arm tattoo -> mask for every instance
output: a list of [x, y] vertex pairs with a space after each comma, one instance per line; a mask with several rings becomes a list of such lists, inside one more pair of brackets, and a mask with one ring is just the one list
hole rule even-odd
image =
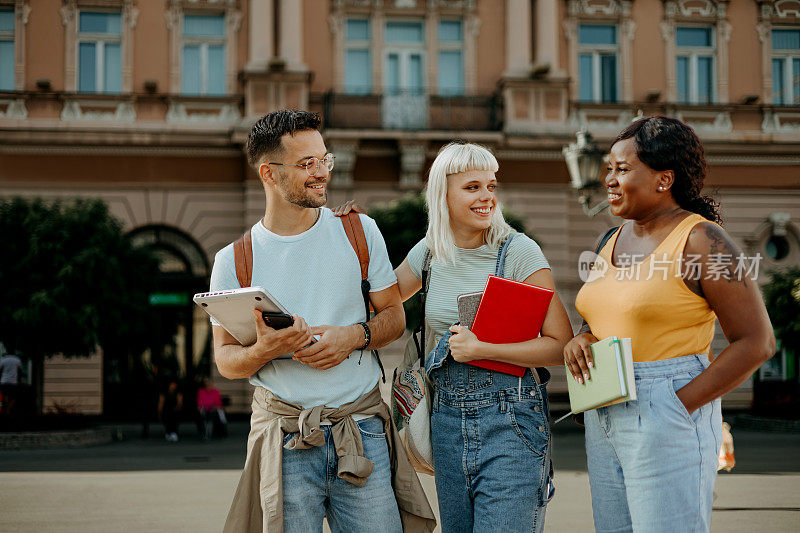
[[[700, 271], [693, 266], [689, 266], [686, 261], [686, 257], [683, 257], [681, 261], [681, 276], [687, 288], [699, 296], [705, 297], [700, 283], [701, 275]], [[696, 225], [690, 232], [689, 239], [691, 239], [696, 233], [698, 229]]]
[[735, 266], [736, 262], [741, 252], [726, 232], [720, 228], [714, 225], [708, 224], [705, 228], [706, 237], [710, 240], [710, 249], [705, 263], [706, 277], [709, 277], [709, 269], [712, 264], [720, 275], [714, 279], [724, 279], [730, 283], [741, 281], [747, 286], [747, 280], [745, 276], [739, 281]]

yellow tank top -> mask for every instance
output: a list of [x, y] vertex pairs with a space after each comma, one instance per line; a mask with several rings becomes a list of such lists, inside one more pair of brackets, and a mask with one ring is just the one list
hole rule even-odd
[[[612, 254], [621, 230], [614, 235], [603, 248], [588, 281], [581, 288], [576, 298], [576, 309], [589, 325], [593, 334], [599, 339], [615, 336], [632, 340], [633, 359], [637, 362], [662, 360], [691, 354], [708, 353], [713, 336], [716, 316], [704, 298], [693, 293], [685, 284], [681, 276], [680, 263], [685, 245], [692, 228], [699, 223], [708, 221], [700, 215], [692, 214], [682, 221], [649, 256], [628, 261], [632, 266], [615, 267], [612, 262]], [[602, 275], [604, 264], [607, 269]]]

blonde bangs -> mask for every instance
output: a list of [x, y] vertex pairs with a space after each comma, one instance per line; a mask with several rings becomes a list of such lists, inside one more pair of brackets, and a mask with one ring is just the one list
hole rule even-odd
[[[485, 171], [498, 172], [499, 165], [494, 155], [485, 147], [471, 143], [455, 142], [446, 145], [440, 150], [431, 167], [426, 192], [429, 222], [425, 239], [427, 247], [431, 250], [434, 259], [444, 262], [454, 262], [456, 247], [447, 205], [447, 176], [468, 171]], [[502, 215], [499, 199], [490, 227], [486, 230], [485, 241], [491, 248], [498, 248], [501, 241], [514, 230], [507, 224]]]
[[499, 169], [499, 165], [493, 154], [487, 149], [481, 146], [472, 144], [459, 144], [451, 143], [443, 148], [440, 154], [443, 158], [445, 176], [468, 171], [488, 171], [497, 172]]

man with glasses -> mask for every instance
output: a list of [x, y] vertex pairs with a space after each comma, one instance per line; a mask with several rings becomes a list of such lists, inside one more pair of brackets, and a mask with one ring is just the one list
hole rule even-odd
[[[266, 201], [264, 217], [249, 230], [252, 244], [252, 286], [263, 286], [294, 315], [292, 326], [274, 331], [254, 310], [258, 341], [245, 348], [218, 324], [213, 324], [215, 361], [221, 374], [231, 379], [248, 378], [255, 388], [246, 464], [225, 527], [225, 531], [321, 531], [324, 516], [333, 531], [401, 531], [405, 526], [428, 531], [433, 530], [433, 515], [418, 480], [400, 445], [378, 387], [379, 362], [368, 353], [398, 338], [406, 325], [401, 300], [383, 239], [373, 219], [359, 214], [369, 252], [368, 278], [373, 318], [365, 317], [359, 260], [339, 219], [324, 206], [334, 161], [319, 132], [320, 118], [311, 112], [283, 110], [263, 116], [253, 127], [245, 145], [248, 161], [263, 185]], [[211, 277], [211, 291], [239, 288], [233, 242], [217, 253]]]

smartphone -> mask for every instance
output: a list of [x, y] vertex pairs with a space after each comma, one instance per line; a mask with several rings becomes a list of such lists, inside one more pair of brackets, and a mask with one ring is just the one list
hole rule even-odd
[[282, 329], [291, 326], [293, 323], [293, 317], [287, 313], [279, 312], [265, 311], [261, 314], [266, 325], [274, 329]]

